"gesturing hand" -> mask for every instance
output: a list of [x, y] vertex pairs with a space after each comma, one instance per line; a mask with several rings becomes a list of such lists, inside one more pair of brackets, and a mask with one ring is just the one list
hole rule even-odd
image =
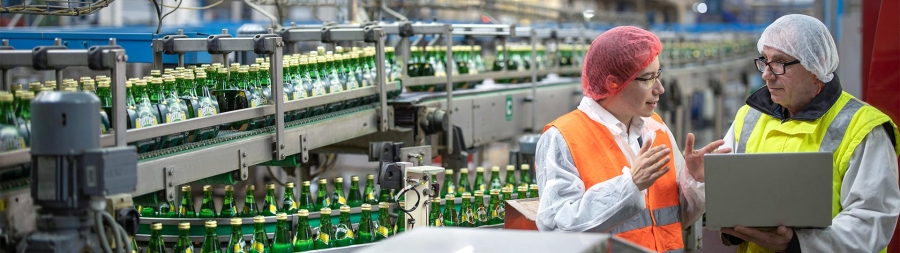
[[671, 168], [667, 166], [663, 168], [670, 159], [668, 155], [671, 151], [668, 147], [662, 145], [651, 148], [652, 141], [644, 141], [637, 158], [635, 160], [634, 165], [631, 171], [633, 181], [637, 186], [642, 191], [648, 188], [660, 177], [670, 170]]
[[724, 140], [717, 140], [698, 150], [693, 150], [694, 142], [694, 135], [690, 132], [686, 138], [683, 154], [685, 161], [685, 165], [693, 178], [699, 182], [705, 182], [704, 155], [708, 153], [729, 153], [733, 150], [730, 148], [716, 149], [720, 146], [724, 144]]

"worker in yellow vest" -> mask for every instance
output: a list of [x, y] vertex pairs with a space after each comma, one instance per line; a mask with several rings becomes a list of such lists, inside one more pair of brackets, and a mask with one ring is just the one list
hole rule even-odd
[[[666, 92], [659, 80], [661, 70], [658, 57], [663, 47], [658, 36], [636, 27], [625, 26], [614, 28], [602, 34], [593, 41], [583, 62], [582, 85], [585, 95], [577, 109], [558, 118], [546, 126], [537, 146], [536, 168], [540, 202], [535, 223], [540, 231], [597, 232], [611, 233], [657, 252], [684, 252], [684, 245], [682, 237], [683, 224], [691, 224], [700, 218], [705, 209], [705, 197], [703, 155], [712, 152], [722, 144], [723, 140], [716, 141], [699, 150], [693, 150], [694, 135], [688, 134], [684, 155], [678, 150], [672, 133], [655, 112], [660, 95]], [[717, 152], [730, 152], [729, 148]]]
[[733, 147], [736, 153], [809, 152], [833, 152], [833, 178], [832, 225], [823, 229], [801, 229], [781, 226], [774, 230], [763, 231], [746, 227], [722, 228], [725, 244], [740, 244], [738, 252], [883, 252], [891, 239], [900, 213], [900, 188], [898, 184], [898, 155], [900, 150], [897, 127], [888, 116], [844, 91], [835, 73], [839, 62], [836, 46], [826, 26], [814, 17], [794, 14], [781, 17], [765, 29], [757, 45], [761, 57], [754, 61], [767, 85], [753, 93], [736, 115], [735, 121], [725, 136], [725, 147]]

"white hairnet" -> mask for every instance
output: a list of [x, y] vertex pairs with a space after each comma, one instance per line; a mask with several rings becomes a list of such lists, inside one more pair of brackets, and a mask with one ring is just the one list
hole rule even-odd
[[827, 27], [820, 21], [810, 16], [798, 14], [791, 14], [780, 17], [765, 29], [757, 45], [759, 52], [762, 53], [764, 45], [781, 51], [799, 60], [803, 67], [814, 74], [819, 80], [826, 83], [831, 81], [838, 66], [839, 60], [837, 49], [834, 41]]

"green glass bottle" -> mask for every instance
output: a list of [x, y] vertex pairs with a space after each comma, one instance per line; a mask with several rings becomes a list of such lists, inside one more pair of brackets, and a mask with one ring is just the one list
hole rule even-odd
[[[194, 93], [190, 98], [183, 96], [182, 97], [186, 102], [190, 101], [194, 105], [191, 109], [192, 113], [195, 117], [209, 117], [217, 115], [220, 111], [218, 102], [212, 92], [212, 87], [207, 84], [211, 83], [207, 79], [207, 74], [204, 72], [198, 72], [194, 78], [194, 84], [188, 87], [193, 87]], [[190, 141], [195, 142], [216, 138], [219, 130], [219, 126], [213, 126], [193, 131]]]
[[535, 183], [532, 179], [530, 169], [530, 165], [528, 164], [522, 164], [520, 167], [520, 175], [521, 181], [518, 186], [521, 186]]
[[353, 230], [352, 224], [350, 218], [350, 207], [346, 205], [342, 205], [339, 210], [340, 210], [340, 215], [338, 224], [334, 228], [334, 242], [336, 247], [340, 247], [353, 245], [356, 236]]
[[195, 218], [197, 213], [194, 206], [193, 201], [192, 191], [190, 185], [182, 186], [182, 195], [181, 204], [179, 207], [178, 218]]
[[276, 186], [273, 184], [267, 184], [266, 194], [262, 208], [261, 215], [266, 216], [275, 216], [278, 211], [277, 204], [274, 191]]
[[322, 179], [318, 180], [318, 186], [316, 198], [316, 205], [315, 207], [319, 209], [326, 208], [330, 208], [331, 204], [331, 202], [328, 194], [327, 193], [327, 179]]
[[485, 205], [484, 196], [484, 191], [476, 191], [474, 197], [474, 202], [472, 208], [474, 212], [475, 218], [475, 226], [478, 227], [490, 224], [489, 223], [489, 218], [490, 218], [488, 209]]
[[320, 209], [320, 225], [318, 229], [318, 233], [315, 238], [314, 243], [315, 249], [326, 249], [331, 248], [335, 246], [333, 239], [334, 239], [333, 226], [331, 222], [331, 209], [327, 207]]
[[[472, 195], [467, 192], [462, 194], [462, 199], [460, 211], [459, 211], [457, 220], [458, 220], [459, 227], [476, 227], [475, 214], [471, 202]], [[448, 205], [450, 203], [448, 200]]]
[[259, 106], [268, 104], [266, 97], [262, 90], [259, 75], [259, 66], [253, 63], [248, 69], [248, 76], [250, 89], [259, 104]]
[[523, 199], [528, 198], [527, 189], [528, 191], [528, 189], [526, 185], [522, 185], [522, 186], [517, 187], [517, 199]]
[[173, 249], [173, 253], [193, 253], [194, 251], [193, 245], [189, 237], [190, 235], [189, 230], [191, 225], [187, 222], [181, 222], [178, 226], [178, 237], [174, 248]]
[[[499, 196], [500, 190], [492, 189], [490, 192], [490, 203], [488, 208], [489, 216], [489, 220], [488, 224], [493, 225], [500, 224], [504, 223], [505, 209], [504, 205], [500, 202], [500, 198]], [[510, 188], [504, 188], [505, 191]]]
[[378, 220], [375, 230], [375, 241], [379, 241], [393, 235], [393, 225], [390, 218], [389, 214], [389, 210], [390, 206], [388, 202], [379, 202]]
[[[407, 223], [407, 219], [408, 215], [405, 213], [401, 211], [398, 216], [397, 221], [394, 225], [393, 229], [394, 235], [404, 232], [408, 224]], [[405, 201], [402, 201], [398, 203], [400, 209], [406, 209]]]
[[[168, 76], [164, 78], [162, 101], [157, 105], [161, 118], [164, 123], [171, 123], [184, 121], [190, 118], [189, 110], [185, 102], [178, 96], [177, 79], [173, 76]], [[162, 149], [176, 146], [186, 143], [189, 133], [187, 132], [181, 132], [165, 136], [162, 142], [158, 145], [157, 149]]]
[[129, 236], [129, 238], [131, 246], [131, 253], [137, 253], [141, 252], [140, 248], [138, 248], [136, 241], [134, 236]]
[[452, 169], [446, 169], [445, 172], [443, 186], [442, 184], [441, 189], [440, 196], [444, 196], [448, 194], [455, 194], [457, 186], [454, 183], [454, 179], [453, 177], [454, 173]]
[[528, 192], [529, 198], [539, 198], [538, 185], [536, 184], [532, 184], [530, 185], [529, 186], [529, 194]]
[[370, 174], [366, 174], [366, 185], [364, 190], [364, 194], [363, 194], [365, 198], [364, 202], [370, 205], [377, 205], [378, 200], [376, 199], [375, 194], [374, 175]]
[[343, 178], [337, 176], [334, 180], [334, 190], [331, 196], [331, 205], [332, 209], [340, 209], [344, 205], [348, 204], [344, 194], [343, 187]]
[[455, 205], [455, 194], [446, 194], [444, 201], [445, 203], [443, 208], [443, 212], [441, 216], [443, 219], [442, 225], [446, 227], [451, 227], [458, 226], [459, 224], [458, 216], [456, 212]]
[[0, 93], [0, 125], [4, 125], [11, 126], [17, 125], [17, 120], [15, 116], [15, 112], [14, 107], [16, 106], [15, 102], [15, 98], [12, 94], [8, 93]]
[[[134, 89], [132, 93], [136, 100], [134, 116], [134, 122], [130, 123], [132, 128], [142, 128], [154, 126], [162, 123], [158, 109], [153, 104], [150, 98], [146, 81], [142, 80], [134, 81]], [[144, 140], [133, 143], [137, 148], [139, 153], [149, 151], [155, 149], [159, 138], [151, 138], [153, 139]]]
[[[342, 82], [345, 83], [345, 90], [357, 89], [361, 87], [356, 71], [357, 69], [354, 65], [356, 61], [350, 53], [341, 55], [343, 70], [339, 71], [342, 75]], [[386, 68], [390, 67], [386, 65]]]
[[457, 190], [455, 194], [453, 194], [457, 197], [461, 197], [463, 193], [469, 193], [473, 190], [469, 183], [468, 169], [466, 168], [461, 168], [460, 171], [459, 179], [459, 183], [457, 185]]
[[359, 180], [358, 176], [353, 175], [352, 177], [351, 175], [351, 186], [350, 190], [348, 194], [347, 202], [348, 206], [353, 207], [359, 207], [362, 205], [363, 201], [362, 196], [360, 192], [359, 185]]
[[27, 92], [22, 92], [19, 98], [18, 105], [16, 105], [16, 111], [15, 113], [20, 125], [21, 124], [30, 124], [31, 114], [31, 102], [34, 98], [34, 94]]
[[259, 213], [256, 203], [254, 194], [255, 190], [255, 185], [250, 184], [246, 186], [246, 193], [245, 202], [241, 214], [242, 217], [256, 217]]
[[162, 202], [158, 208], [157, 217], [166, 218], [176, 218], [178, 215], [176, 206], [174, 202]]
[[227, 247], [225, 253], [246, 253], [246, 246], [245, 242], [243, 238], [242, 229], [242, 218], [231, 218], [230, 222], [231, 226], [231, 233]]
[[309, 214], [308, 210], [304, 209], [300, 209], [298, 212], [298, 227], [293, 239], [293, 252], [299, 252], [310, 251], [315, 249], [313, 239], [311, 227], [310, 227], [308, 218]]
[[150, 102], [154, 104], [158, 104], [165, 99], [163, 80], [162, 78], [157, 77], [150, 79], [148, 95], [149, 93]]
[[311, 185], [311, 181], [302, 181], [302, 187], [300, 195], [299, 204], [299, 209], [314, 210], [318, 210], [315, 207], [315, 202], [310, 189]]
[[312, 76], [309, 70], [309, 62], [308, 58], [303, 57], [296, 61], [291, 61], [292, 66], [295, 66], [295, 71], [300, 73], [296, 77], [295, 84], [293, 92], [294, 99], [301, 99], [306, 98], [311, 96], [311, 87], [313, 83]]
[[484, 177], [485, 168], [480, 166], [476, 168], [476, 175], [473, 187], [472, 188], [472, 193], [479, 190], [483, 191], [488, 188], [488, 186], [485, 182]]
[[429, 213], [429, 220], [427, 226], [438, 227], [443, 227], [443, 218], [441, 215], [441, 198], [439, 197], [432, 198]]
[[283, 196], [282, 205], [280, 211], [287, 213], [296, 213], [298, 210], [298, 204], [294, 197], [294, 182], [289, 182], [285, 184], [285, 188]]
[[512, 200], [511, 193], [512, 195], [513, 188], [509, 187], [502, 189], [501, 192], [500, 205], [504, 205], [505, 207], [504, 201], [508, 200]]
[[488, 185], [486, 185], [486, 189], [482, 189], [483, 192], [487, 192], [491, 189], [500, 189], [504, 186], [501, 182], [500, 175], [499, 176], [500, 167], [498, 166], [492, 166], [491, 171], [491, 176]]
[[218, 217], [225, 218], [229, 218], [238, 217], [239, 213], [236, 206], [234, 198], [234, 187], [231, 185], [225, 185], [225, 193], [222, 206]]
[[158, 222], [151, 223], [151, 236], [148, 244], [146, 253], [166, 253], [165, 245], [162, 236], [162, 223]]
[[138, 206], [140, 217], [155, 217], [158, 215], [154, 207], [152, 206]]
[[333, 55], [325, 55], [325, 72], [327, 83], [326, 82], [327, 88], [327, 93], [329, 94], [339, 92], [344, 90], [341, 84], [339, 75], [338, 75], [335, 63], [337, 61]]
[[374, 235], [375, 233], [375, 227], [371, 218], [371, 205], [367, 203], [363, 203], [361, 207], [360, 219], [357, 231], [356, 237], [355, 244], [360, 244], [371, 243], [375, 241]]
[[204, 185], [203, 190], [204, 196], [200, 211], [199, 212], [199, 218], [216, 218], [219, 216], [216, 212], [216, 205], [212, 196], [212, 186], [208, 185]]
[[269, 65], [261, 64], [258, 69], [257, 77], [260, 88], [265, 97], [267, 101], [272, 101], [273, 97], [271, 93], [271, 78], [270, 69]]
[[378, 202], [393, 202], [393, 193], [392, 195], [393, 190], [387, 189], [382, 187], [382, 188], [379, 189], [379, 193]]
[[216, 231], [217, 224], [215, 220], [210, 220], [205, 222], [206, 232], [205, 238], [201, 249], [201, 253], [221, 253], [221, 248], [220, 250], [218, 238]]
[[248, 253], [266, 253], [270, 252], [268, 240], [265, 228], [265, 218], [262, 216], [254, 216], [254, 230], [253, 235], [251, 238], [250, 244], [247, 250]]
[[307, 67], [308, 71], [313, 79], [313, 85], [310, 94], [311, 97], [321, 96], [327, 94], [328, 86], [329, 82], [327, 79], [325, 64], [326, 58], [323, 56], [316, 56], [308, 59], [309, 63]]
[[[359, 87], [367, 87], [372, 85], [370, 82], [370, 78], [368, 78], [368, 74], [365, 69], [362, 63], [363, 53], [361, 52], [351, 52], [351, 60], [352, 64], [351, 68], [354, 72], [356, 81], [359, 82]], [[399, 68], [399, 66], [394, 66], [394, 68]], [[399, 78], [399, 75], [395, 76]]]
[[507, 165], [506, 168], [506, 175], [504, 184], [501, 188], [511, 187], [515, 187], [518, 183], [516, 182], [515, 171], [515, 166], [513, 165]]
[[276, 228], [274, 237], [270, 252], [273, 253], [289, 253], [293, 252], [293, 246], [291, 242], [291, 238], [289, 229], [287, 223], [287, 214], [282, 212], [276, 215]]

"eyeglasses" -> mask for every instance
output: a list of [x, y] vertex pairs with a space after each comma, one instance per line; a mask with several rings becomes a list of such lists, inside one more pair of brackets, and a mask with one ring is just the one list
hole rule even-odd
[[788, 66], [800, 63], [800, 61], [796, 60], [789, 62], [783, 62], [775, 61], [767, 62], [765, 58], [761, 57], [754, 60], [758, 70], [763, 74], [767, 66], [771, 70], [774, 75], [783, 75], [786, 70], [786, 66]]
[[648, 78], [634, 78], [634, 80], [650, 83], [656, 83], [660, 77], [663, 70], [661, 67], [656, 74], [655, 76]]

